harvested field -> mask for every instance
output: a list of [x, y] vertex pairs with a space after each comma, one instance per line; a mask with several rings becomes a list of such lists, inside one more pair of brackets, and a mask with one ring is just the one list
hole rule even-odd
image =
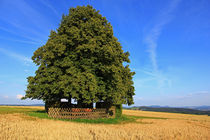
[[[36, 139], [48, 139], [52, 140], [57, 139], [62, 140], [70, 139], [74, 140], [85, 139], [98, 139], [102, 140], [113, 139], [131, 140], [138, 139], [153, 139], [155, 140], [159, 139], [172, 140], [176, 139], [181, 140], [187, 140], [191, 139], [196, 140], [200, 140], [202, 139], [206, 140], [210, 139], [210, 117], [203, 115], [187, 115], [183, 114], [167, 113], [151, 112], [141, 111], [123, 110], [123, 114], [128, 115], [136, 116], [140, 116], [135, 122], [116, 124], [94, 124], [82, 123], [67, 121], [56, 120], [42, 119], [35, 117], [28, 116], [27, 114], [21, 113], [0, 113], [0, 140], [15, 139], [27, 139], [31, 140]], [[24, 108], [30, 108], [29, 106]], [[43, 109], [41, 106], [39, 109]]]

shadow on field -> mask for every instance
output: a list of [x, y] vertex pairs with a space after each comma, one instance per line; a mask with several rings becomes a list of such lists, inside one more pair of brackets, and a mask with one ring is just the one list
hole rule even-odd
[[39, 110], [35, 111], [32, 112], [36, 113], [46, 113], [46, 111], [44, 110]]

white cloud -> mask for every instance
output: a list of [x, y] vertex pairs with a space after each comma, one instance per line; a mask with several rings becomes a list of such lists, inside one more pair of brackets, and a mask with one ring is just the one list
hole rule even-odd
[[15, 97], [18, 99], [22, 99], [20, 98], [25, 97], [23, 95], [19, 94]]
[[2, 97], [5, 99], [8, 99], [10, 97], [6, 95]]
[[27, 69], [25, 69], [24, 72], [27, 73], [30, 71]]
[[134, 96], [134, 100], [139, 101], [143, 100], [143, 98], [141, 97]]

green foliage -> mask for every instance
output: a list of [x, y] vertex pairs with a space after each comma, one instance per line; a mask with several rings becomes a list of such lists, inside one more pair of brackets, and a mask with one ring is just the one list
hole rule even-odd
[[116, 107], [115, 117], [118, 118], [120, 118], [122, 115], [122, 104], [118, 105], [115, 105]]
[[123, 64], [130, 62], [128, 52], [123, 52], [121, 44], [113, 34], [113, 30], [111, 24], [91, 6], [77, 6], [79, 7], [69, 9], [69, 15], [63, 15], [59, 28], [55, 31], [51, 31], [49, 38], [46, 44], [36, 50], [32, 58], [33, 62], [38, 66], [38, 70], [36, 71], [35, 76], [28, 77], [28, 84], [25, 97], [23, 99], [29, 98], [32, 99], [41, 99], [45, 102], [49, 102], [53, 103], [59, 102], [61, 98], [75, 99], [80, 102], [89, 104], [90, 103], [102, 101], [112, 104], [126, 104], [130, 105], [133, 104], [134, 87], [133, 84], [132, 77], [135, 73], [131, 71], [128, 65], [124, 66]]

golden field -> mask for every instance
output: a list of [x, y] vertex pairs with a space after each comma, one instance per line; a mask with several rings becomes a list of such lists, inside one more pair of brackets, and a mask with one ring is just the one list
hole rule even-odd
[[[149, 112], [143, 111], [123, 110], [123, 114], [127, 115], [138, 116], [157, 117], [168, 118], [166, 119], [151, 119], [147, 118], [143, 119], [139, 119], [135, 122], [128, 123], [122, 124], [90, 124], [73, 122], [56, 120], [42, 119], [25, 115], [22, 113], [4, 114], [0, 114], [0, 140], [26, 140], [24, 139], [31, 140], [78, 140], [82, 139], [87, 140], [87, 139], [104, 140], [113, 140], [117, 139], [124, 140], [134, 140], [138, 139], [145, 140], [182, 140], [210, 140], [210, 117], [203, 115], [192, 115], [169, 113]], [[41, 106], [37, 108], [43, 109]]]

